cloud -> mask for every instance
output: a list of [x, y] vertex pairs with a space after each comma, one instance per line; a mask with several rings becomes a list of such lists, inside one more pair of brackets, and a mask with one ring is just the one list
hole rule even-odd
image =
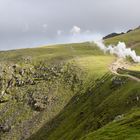
[[[60, 0], [61, 1], [55, 0], [40, 0], [42, 1], [36, 0], [0, 0], [0, 50], [4, 49], [19, 48], [25, 44], [29, 47], [35, 46], [39, 44], [38, 42], [56, 42], [56, 35], [59, 39], [63, 35], [66, 40], [70, 35], [77, 34], [73, 36], [83, 36], [83, 34], [89, 35], [97, 33], [102, 34], [103, 36], [114, 31], [119, 32], [125, 31], [131, 28], [134, 28], [140, 25], [140, 10], [139, 6], [140, 4], [140, 0], [115, 0], [117, 1], [109, 0]], [[61, 35], [57, 35], [57, 31], [58, 29], [62, 29], [63, 33], [58, 32]], [[87, 29], [90, 30], [90, 33], [85, 33]], [[70, 33], [70, 28], [72, 31]], [[87, 36], [83, 38], [88, 38]]]
[[73, 27], [70, 31], [73, 35], [78, 34], [80, 34], [81, 30], [80, 27], [76, 26], [73, 26]]
[[61, 36], [60, 35], [64, 32], [61, 30], [57, 30], [57, 35]]

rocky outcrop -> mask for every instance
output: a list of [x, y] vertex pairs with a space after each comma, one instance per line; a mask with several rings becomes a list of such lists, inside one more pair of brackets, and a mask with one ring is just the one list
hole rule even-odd
[[[22, 63], [24, 64], [2, 64], [2, 67], [0, 69], [0, 103], [1, 107], [0, 114], [0, 135], [5, 139], [9, 139], [13, 134], [17, 139], [23, 137], [29, 137], [31, 133], [35, 131], [34, 129], [35, 125], [41, 126], [44, 123], [40, 121], [45, 121], [44, 116], [46, 117], [47, 112], [51, 113], [55, 115], [55, 110], [58, 104], [65, 104], [65, 101], [63, 101], [62, 96], [72, 96], [62, 92], [69, 89], [72, 93], [79, 89], [78, 86], [82, 85], [82, 73], [80, 68], [73, 64], [69, 63], [48, 64], [44, 63], [37, 63], [33, 64], [28, 62], [28, 64]], [[61, 92], [58, 94], [56, 93]]]
[[117, 88], [125, 84], [126, 82], [126, 78], [122, 77], [120, 77], [114, 76], [111, 81], [112, 81], [111, 84], [111, 88]]
[[38, 111], [42, 111], [46, 108], [48, 100], [47, 95], [46, 97], [42, 96], [41, 95], [37, 96], [33, 94], [29, 94], [28, 103], [28, 104], [33, 110]]
[[0, 124], [0, 132], [6, 133], [4, 132], [9, 132], [11, 128], [12, 127], [6, 124]]

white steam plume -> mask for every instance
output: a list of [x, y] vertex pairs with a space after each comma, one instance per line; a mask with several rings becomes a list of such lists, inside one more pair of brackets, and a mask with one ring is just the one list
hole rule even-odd
[[105, 46], [103, 42], [104, 41], [95, 41], [95, 42], [99, 48], [105, 52], [105, 53], [108, 52], [111, 54], [114, 54], [121, 58], [131, 57], [132, 58], [134, 62], [136, 62], [140, 63], [140, 56], [137, 56], [135, 51], [130, 48], [126, 48], [126, 44], [124, 42], [120, 42], [115, 46], [116, 45], [112, 46], [114, 45]]

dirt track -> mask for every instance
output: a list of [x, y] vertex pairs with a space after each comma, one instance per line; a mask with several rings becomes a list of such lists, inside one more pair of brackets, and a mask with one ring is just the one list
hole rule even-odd
[[126, 63], [123, 58], [117, 58], [109, 67], [110, 71], [113, 73], [118, 74], [117, 71], [118, 68], [123, 68], [127, 69], [130, 65], [127, 61]]
[[[127, 62], [122, 58], [117, 58], [109, 67], [110, 71], [115, 74], [120, 75], [122, 74], [119, 74], [117, 71], [118, 68], [125, 68], [126, 69], [130, 67], [132, 65], [128, 62]], [[125, 76], [131, 78], [131, 79], [136, 81], [139, 82], [140, 82], [140, 79], [131, 75], [130, 75], [126, 74], [128, 75], [123, 75], [121, 76]]]

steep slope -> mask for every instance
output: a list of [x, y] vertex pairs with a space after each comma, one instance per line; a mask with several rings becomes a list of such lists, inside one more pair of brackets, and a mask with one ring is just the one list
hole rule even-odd
[[91, 133], [84, 137], [79, 140], [99, 140], [97, 139], [104, 140], [113, 140], [111, 139], [118, 140], [129, 140], [139, 140], [140, 136], [140, 126], [139, 128], [140, 120], [140, 109], [138, 108], [134, 108], [126, 114], [124, 115], [120, 115], [115, 118], [117, 119], [113, 121], [109, 123], [109, 124], [102, 128], [92, 133]]
[[90, 78], [97, 79], [95, 78], [100, 77], [110, 70], [107, 68], [114, 58], [115, 57], [103, 54], [95, 45], [87, 42], [87, 43], [68, 44], [51, 46], [30, 49], [12, 50], [13, 51], [0, 52], [0, 117], [0, 136], [2, 140], [26, 139], [39, 130], [44, 124], [48, 122], [56, 116], [68, 103], [75, 94], [81, 89], [82, 85], [88, 83]]
[[[107, 74], [98, 80], [94, 83], [93, 80], [90, 82], [89, 86], [84, 92], [83, 90], [83, 94], [75, 96], [58, 116], [49, 123], [48, 123], [37, 133], [31, 137], [31, 139], [36, 140], [45, 140], [46, 138], [49, 140], [63, 140], [67, 139], [68, 140], [72, 140], [79, 139], [83, 137], [87, 134], [91, 132], [97, 131], [104, 126], [110, 122], [114, 121], [112, 120], [117, 120], [117, 118], [122, 118], [132, 109], [136, 107], [140, 107], [140, 103], [139, 98], [140, 100], [139, 89], [140, 91], [139, 83], [133, 81], [124, 77], [119, 77]], [[139, 126], [139, 122], [138, 122], [135, 129], [139, 132], [140, 127]], [[122, 139], [123, 135], [118, 136]], [[112, 133], [110, 132], [108, 131], [108, 133]], [[90, 135], [93, 140], [92, 136]], [[97, 138], [100, 139], [100, 137]], [[113, 137], [110, 138], [113, 139]]]
[[[140, 105], [140, 97], [139, 93], [140, 87], [140, 83], [134, 79], [128, 76], [129, 75], [139, 77], [139, 73], [140, 68], [138, 64], [130, 63], [129, 70], [118, 71], [119, 66], [116, 70], [119, 74], [118, 76], [109, 69], [111, 65], [116, 59], [116, 57], [108, 54], [104, 54], [94, 43], [84, 42], [86, 43], [65, 44], [50, 46], [46, 46], [38, 48], [7, 51], [0, 52], [0, 138], [3, 140], [23, 140], [27, 139], [34, 140], [63, 140], [94, 139], [132, 139], [140, 137], [139, 109]], [[139, 48], [140, 36], [140, 28], [125, 34], [105, 40], [105, 44], [115, 44], [119, 41], [123, 41], [129, 46], [135, 49], [139, 55], [140, 51]], [[132, 135], [127, 133], [132, 131]]]
[[[76, 95], [72, 99], [62, 111], [53, 119], [49, 122], [44, 125], [39, 131], [30, 138], [30, 140], [66, 140], [64, 139], [71, 140], [75, 140], [79, 139], [84, 140], [112, 139], [116, 140], [121, 139], [139, 139], [140, 135], [140, 123], [139, 118], [140, 114], [139, 110], [140, 104], [140, 96], [139, 92], [140, 88], [140, 83], [136, 80], [129, 76], [124, 74], [116, 75], [112, 75], [108, 73], [103, 76], [103, 77], [96, 80], [91, 78]], [[140, 28], [130, 32], [122, 35], [105, 40], [105, 44], [115, 44], [119, 41], [124, 41], [127, 45], [127, 47], [131, 47], [136, 50], [139, 55], [140, 32]], [[138, 65], [130, 63], [129, 69], [134, 69], [140, 70]], [[136, 72], [132, 71], [131, 73], [135, 74], [135, 76], [138, 76]], [[115, 70], [117, 71], [119, 67]]]

